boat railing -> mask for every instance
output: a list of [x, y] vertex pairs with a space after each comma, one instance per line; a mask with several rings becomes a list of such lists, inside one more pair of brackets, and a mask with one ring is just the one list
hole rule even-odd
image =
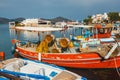
[[104, 58], [106, 59], [110, 58], [110, 57], [114, 51], [115, 51], [118, 46], [118, 44], [116, 42], [113, 46]]
[[10, 79], [5, 79], [3, 80], [7, 80], [11, 79], [9, 80], [21, 80], [21, 79], [13, 75], [8, 74], [3, 72], [0, 72], [0, 75], [5, 77]]
[[32, 48], [37, 47], [37, 45], [41, 42], [37, 42], [25, 41], [20, 41], [19, 43], [18, 41], [16, 45], [20, 47], [25, 47], [23, 48], [31, 47]]

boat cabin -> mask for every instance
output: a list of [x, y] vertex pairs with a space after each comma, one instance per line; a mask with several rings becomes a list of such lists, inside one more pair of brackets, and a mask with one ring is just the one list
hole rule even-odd
[[112, 28], [112, 26], [106, 27], [108, 26], [104, 27], [99, 25], [96, 25], [94, 26], [95, 32], [94, 38], [110, 38], [113, 26]]

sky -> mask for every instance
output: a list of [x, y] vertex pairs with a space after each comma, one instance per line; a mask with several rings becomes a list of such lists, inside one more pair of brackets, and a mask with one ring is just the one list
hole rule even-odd
[[87, 16], [97, 14], [102, 13], [102, 14], [106, 12], [120, 12], [120, 0], [0, 0], [0, 17], [10, 18], [11, 19], [20, 17], [29, 18], [54, 18], [60, 16], [70, 19], [75, 20], [84, 20], [82, 19], [87, 18]]

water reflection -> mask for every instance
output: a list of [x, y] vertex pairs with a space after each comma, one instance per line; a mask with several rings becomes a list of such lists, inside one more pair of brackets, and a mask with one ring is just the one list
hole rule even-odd
[[64, 36], [65, 37], [69, 38], [69, 35], [74, 33], [72, 33], [73, 31], [73, 29], [69, 29], [66, 31], [59, 31], [45, 32], [39, 32], [31, 31], [27, 31], [23, 30], [25, 31], [22, 30], [10, 29], [10, 35], [11, 39], [17, 39], [23, 41], [29, 41], [27, 40], [35, 42], [40, 40], [44, 39], [45, 35], [47, 34], [51, 34], [55, 35], [56, 38], [59, 38]]

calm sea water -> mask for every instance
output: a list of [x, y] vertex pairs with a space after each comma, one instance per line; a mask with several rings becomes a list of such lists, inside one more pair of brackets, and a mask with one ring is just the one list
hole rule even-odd
[[11, 44], [12, 46], [11, 42], [11, 38], [10, 37], [8, 25], [0, 25], [0, 51], [4, 51], [5, 53], [5, 58], [7, 59], [13, 57], [13, 55], [11, 53]]
[[[12, 53], [11, 52], [11, 46], [12, 48], [11, 39], [13, 38], [28, 40], [36, 41], [42, 38], [41, 36], [39, 37], [35, 37], [39, 34], [35, 32], [34, 33], [33, 31], [31, 35], [31, 32], [21, 32], [20, 34], [19, 31], [15, 31], [14, 29], [9, 30], [8, 25], [0, 25], [0, 51], [4, 51], [5, 53], [5, 58], [8, 59], [13, 57]], [[120, 77], [117, 73], [116, 69], [81, 69], [69, 68], [65, 68], [76, 73], [87, 78], [89, 79], [87, 80], [120, 80]], [[60, 36], [64, 34], [60, 34], [60, 32], [54, 32], [54, 35], [55, 33], [58, 38]], [[69, 33], [73, 32], [71, 29], [68, 33], [67, 31], [67, 35], [64, 35], [68, 37], [69, 37]], [[16, 37], [16, 33], [19, 33], [18, 35]], [[41, 34], [43, 33], [38, 33]], [[31, 37], [32, 36], [32, 39]]]

